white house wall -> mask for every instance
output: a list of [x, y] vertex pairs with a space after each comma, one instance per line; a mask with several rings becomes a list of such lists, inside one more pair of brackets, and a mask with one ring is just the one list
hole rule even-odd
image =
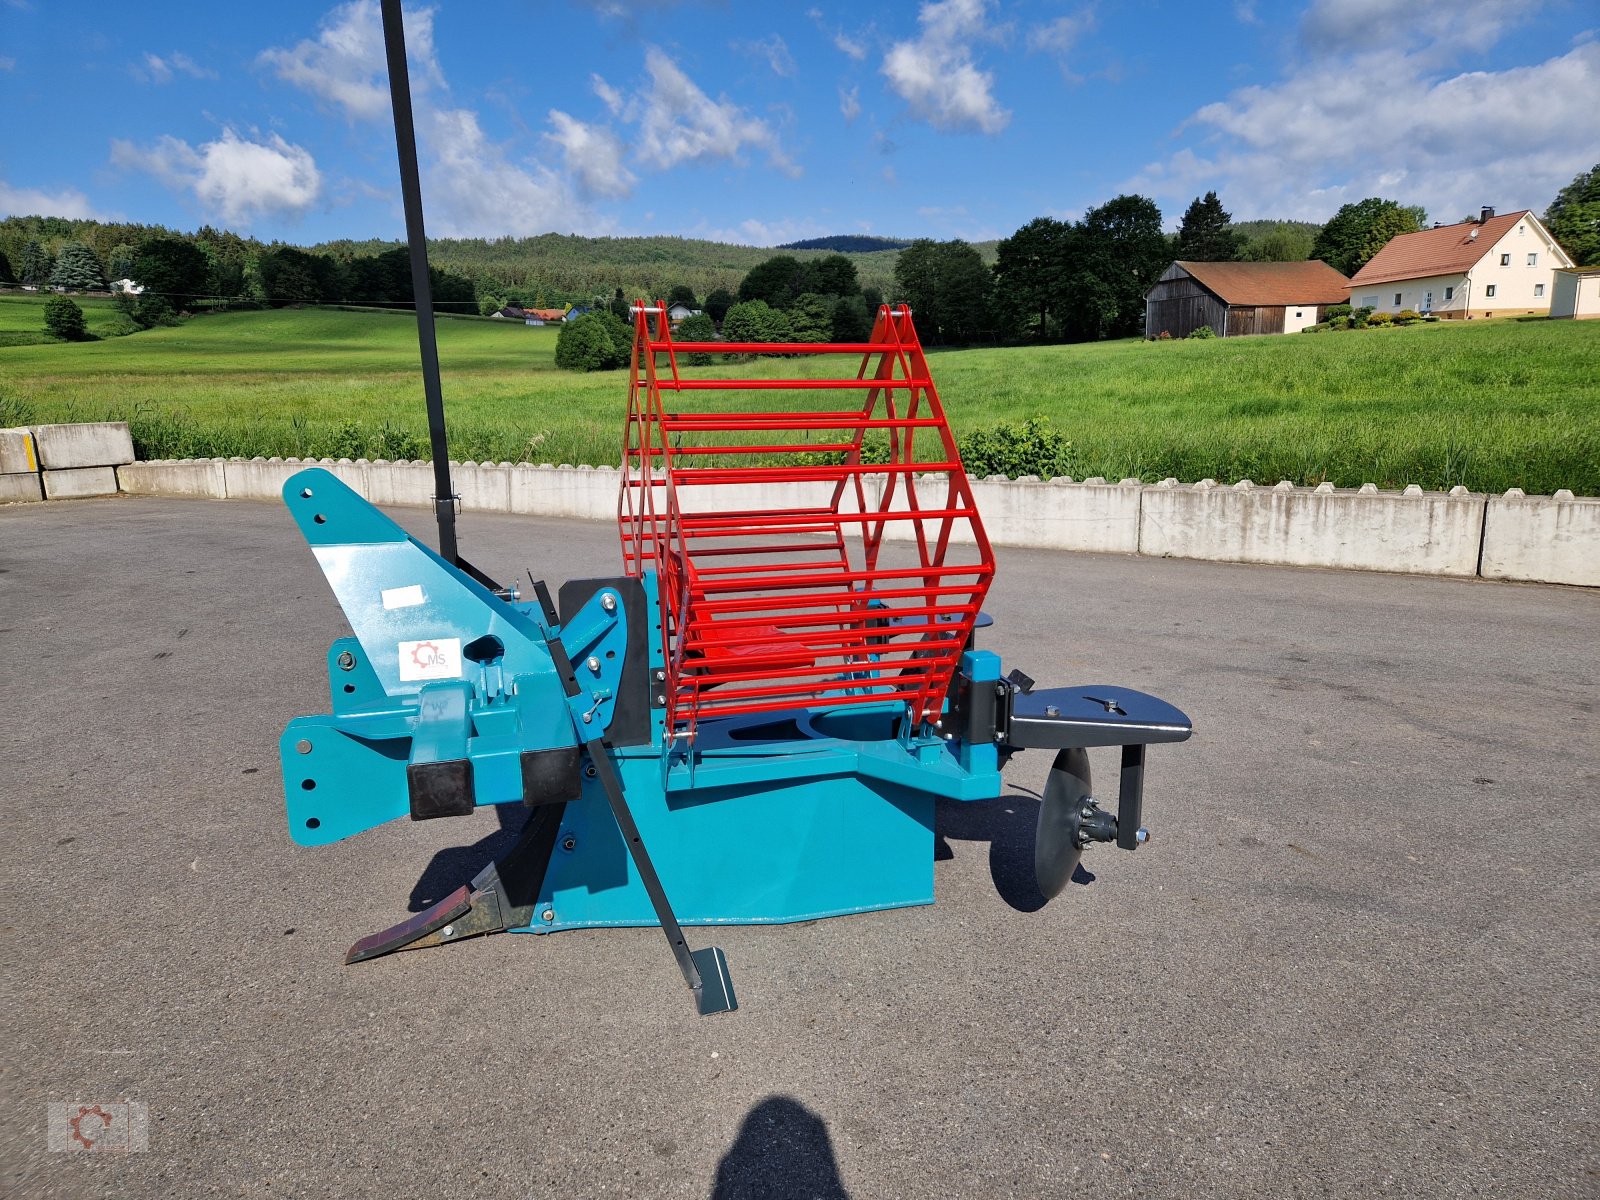
[[[1548, 313], [1551, 307], [1555, 268], [1568, 265], [1568, 260], [1537, 222], [1526, 217], [1499, 239], [1469, 272], [1470, 286], [1468, 301], [1471, 317], [1476, 319], [1492, 315], [1524, 315], [1532, 313]], [[1527, 260], [1530, 254], [1536, 255], [1536, 262], [1530, 266]], [[1501, 258], [1509, 258], [1509, 262], [1502, 266]], [[1490, 286], [1494, 288], [1494, 296], [1488, 295]]]
[[1431, 313], [1442, 316], [1460, 316], [1464, 314], [1464, 284], [1467, 276], [1461, 273], [1361, 286], [1352, 290], [1350, 303], [1355, 307], [1371, 307], [1376, 311], [1395, 313], [1409, 309], [1419, 313]]
[[1293, 333], [1298, 332], [1316, 323], [1318, 319], [1318, 305], [1314, 303], [1302, 305], [1289, 305], [1285, 307], [1283, 333]]
[[1551, 318], [1568, 318], [1589, 319], [1600, 318], [1600, 275], [1583, 275], [1559, 270], [1554, 276]]

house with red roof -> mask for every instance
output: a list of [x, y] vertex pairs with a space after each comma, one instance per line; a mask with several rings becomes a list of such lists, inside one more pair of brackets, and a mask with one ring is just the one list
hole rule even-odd
[[1183, 338], [1204, 325], [1220, 336], [1297, 332], [1324, 319], [1328, 306], [1345, 302], [1350, 279], [1321, 260], [1294, 262], [1173, 262], [1146, 296], [1146, 338]]
[[1467, 319], [1550, 314], [1555, 269], [1573, 267], [1572, 261], [1531, 211], [1523, 210], [1497, 217], [1493, 208], [1483, 208], [1479, 218], [1393, 237], [1349, 282], [1350, 304], [1393, 314], [1407, 309], [1444, 318]]

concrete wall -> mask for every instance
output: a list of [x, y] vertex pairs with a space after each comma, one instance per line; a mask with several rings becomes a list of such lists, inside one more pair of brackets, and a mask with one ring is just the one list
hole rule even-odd
[[1549, 497], [1524, 495], [1520, 489], [1512, 489], [1503, 496], [1489, 498], [1484, 531], [1481, 573], [1485, 578], [1524, 580], [1600, 587], [1600, 498], [1575, 498], [1570, 491], [1561, 490]]
[[[1247, 481], [1227, 488], [1207, 479], [1197, 484], [1053, 480], [993, 478], [969, 481], [992, 544], [1089, 552], [1132, 553], [1221, 561], [1492, 578], [1600, 586], [1600, 499], [1522, 496], [1487, 497], [1458, 488], [1445, 495], [1414, 487], [1383, 493], [1370, 483], [1358, 489], [1257, 487]], [[327, 467], [376, 504], [429, 507], [434, 482], [430, 463], [269, 458], [132, 463], [116, 468], [121, 490], [134, 494], [277, 501], [287, 477], [308, 466]], [[451, 476], [463, 509], [614, 521], [621, 473], [608, 467], [454, 463]], [[745, 507], [792, 508], [819, 503], [823, 493], [797, 484], [766, 494], [739, 497]], [[910, 537], [910, 524], [898, 523], [889, 532]], [[876, 484], [869, 489], [869, 504], [882, 502]]]
[[[1196, 483], [1052, 479], [992, 477], [968, 480], [989, 539], [994, 545], [1091, 552], [1131, 553], [1219, 561], [1481, 577], [1600, 587], [1600, 500], [1561, 491], [1550, 497], [1527, 497], [1518, 489], [1490, 498], [1457, 487], [1446, 495], [1411, 486], [1400, 492], [1381, 492], [1371, 483], [1354, 490], [1331, 486], [1258, 488], [1248, 480], [1225, 488], [1208, 479]], [[312, 465], [326, 468], [377, 505], [431, 506], [435, 479], [430, 463], [277, 458], [134, 462], [125, 424], [0, 429], [0, 503], [125, 494], [277, 501], [289, 476]], [[464, 510], [615, 521], [621, 476], [617, 468], [470, 462], [452, 465], [452, 485]], [[687, 488], [679, 498], [688, 510], [826, 508], [832, 487], [797, 483], [743, 489], [738, 495]], [[917, 479], [920, 506], [941, 506], [947, 484], [941, 476]], [[883, 504], [883, 479], [865, 480], [869, 508]], [[912, 522], [894, 522], [885, 536], [913, 538]], [[970, 531], [959, 528], [953, 541], [971, 543]], [[906, 511], [903, 490], [890, 508]]]
[[1471, 576], [1477, 572], [1485, 498], [1459, 489], [1452, 494], [1426, 493], [1414, 486], [1401, 493], [1379, 491], [1371, 484], [1357, 490], [1338, 490], [1327, 484], [1307, 490], [1282, 484], [1267, 490], [1245, 481], [1231, 487], [1219, 487], [1210, 479], [1189, 487], [1172, 480], [1141, 492], [1139, 553], [1223, 561]]

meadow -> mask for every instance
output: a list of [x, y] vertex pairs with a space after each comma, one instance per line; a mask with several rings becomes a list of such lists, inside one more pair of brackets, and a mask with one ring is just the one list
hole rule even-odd
[[[1072, 475], [1275, 482], [1425, 486], [1600, 495], [1600, 322], [1507, 321], [1274, 337], [938, 351], [930, 354], [933, 376], [958, 435], [1041, 416], [1070, 441]], [[4, 335], [41, 327], [39, 297], [0, 294], [0, 423], [127, 419], [145, 457], [270, 456], [426, 457], [426, 430], [414, 319], [408, 314], [300, 309], [215, 314], [125, 337], [75, 344], [7, 345]], [[554, 368], [555, 330], [472, 318], [439, 320], [438, 338], [453, 457], [462, 460], [615, 464], [627, 399], [626, 371], [571, 374]], [[698, 374], [774, 378], [804, 374], [808, 360], [765, 359], [693, 369]]]

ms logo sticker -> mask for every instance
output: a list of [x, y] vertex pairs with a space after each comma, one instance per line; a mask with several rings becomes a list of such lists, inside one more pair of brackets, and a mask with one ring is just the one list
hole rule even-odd
[[459, 638], [440, 638], [417, 641], [401, 641], [398, 645], [399, 679], [404, 682], [461, 678], [461, 643]]

